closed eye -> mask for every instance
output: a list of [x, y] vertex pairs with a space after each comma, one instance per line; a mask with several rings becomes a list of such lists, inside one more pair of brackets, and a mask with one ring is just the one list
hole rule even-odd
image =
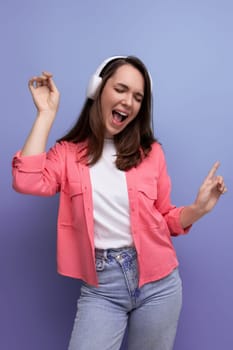
[[120, 93], [126, 92], [125, 91], [125, 89], [116, 87], [115, 90]]
[[[115, 87], [115, 90], [119, 93], [123, 93], [129, 90], [128, 86], [124, 84], [120, 83]], [[141, 103], [143, 99], [143, 97], [144, 97], [142, 93], [137, 92], [137, 93], [134, 94], [134, 97], [136, 101]]]
[[136, 93], [135, 98], [136, 101], [141, 103], [143, 99], [143, 96], [141, 94], [137, 94]]

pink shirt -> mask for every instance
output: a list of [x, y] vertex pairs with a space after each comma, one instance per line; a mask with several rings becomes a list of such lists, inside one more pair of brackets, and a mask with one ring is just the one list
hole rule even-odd
[[[26, 194], [45, 196], [51, 196], [60, 191], [60, 198], [57, 227], [57, 268], [59, 273], [71, 277], [81, 279], [92, 285], [98, 285], [98, 281], [95, 266], [94, 228], [93, 217], [93, 206], [89, 167], [81, 162], [80, 158], [85, 150], [85, 143], [75, 144], [68, 142], [58, 143], [46, 153], [32, 156], [21, 156], [18, 151], [13, 160], [13, 187], [16, 191]], [[151, 152], [138, 167], [126, 171], [126, 177], [129, 200], [131, 232], [138, 255], [139, 273], [139, 286], [166, 276], [178, 265], [177, 257], [171, 239], [171, 235], [176, 235], [188, 232], [189, 228], [184, 230], [180, 223], [180, 213], [183, 207], [178, 208], [171, 204], [170, 198], [171, 184], [166, 168], [166, 164], [163, 151], [159, 143], [153, 143]]]

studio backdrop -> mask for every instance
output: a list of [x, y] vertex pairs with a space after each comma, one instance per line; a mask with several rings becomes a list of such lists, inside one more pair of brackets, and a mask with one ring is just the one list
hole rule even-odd
[[[175, 0], [146, 0], [142, 2], [137, 0], [79, 0], [44, 0], [38, 1], [20, 0], [7, 0], [0, 3], [1, 81], [0, 85], [1, 113], [0, 163], [0, 348], [4, 350], [66, 350], [76, 311], [76, 304], [80, 286], [78, 281], [60, 276], [56, 273], [56, 223], [59, 196], [45, 198], [19, 194], [13, 191], [11, 183], [11, 161], [15, 152], [21, 148], [34, 120], [36, 113], [27, 85], [29, 78], [46, 70], [52, 72], [61, 94], [60, 108], [49, 139], [48, 148], [73, 125], [84, 101], [86, 86], [90, 76], [106, 56], [134, 54], [144, 61], [150, 71], [153, 81], [153, 114], [155, 135], [163, 145], [167, 161], [168, 170], [173, 182], [172, 199], [177, 206], [191, 204], [194, 200], [199, 187], [215, 160], [222, 162], [218, 173], [224, 176], [228, 191], [220, 200], [214, 210], [195, 224], [188, 235], [173, 238], [179, 260], [184, 292], [183, 307], [174, 350], [208, 350], [231, 349], [233, 342], [232, 326], [233, 322], [233, 279], [232, 268], [233, 264], [232, 183], [233, 165], [232, 161], [233, 139], [232, 135], [233, 57], [232, 39], [233, 31], [233, 3], [229, 0]], [[121, 350], [127, 350], [124, 344]]]

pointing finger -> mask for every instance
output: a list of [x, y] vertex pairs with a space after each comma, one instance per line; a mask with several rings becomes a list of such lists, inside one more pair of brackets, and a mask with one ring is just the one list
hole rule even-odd
[[210, 179], [213, 178], [213, 177], [215, 174], [220, 165], [220, 162], [218, 161], [216, 162], [215, 162], [208, 174], [206, 178], [206, 179]]

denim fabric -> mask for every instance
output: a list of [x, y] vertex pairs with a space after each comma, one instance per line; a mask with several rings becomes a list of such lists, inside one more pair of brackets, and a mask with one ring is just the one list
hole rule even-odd
[[177, 268], [168, 276], [160, 280], [146, 284], [138, 289], [138, 275], [137, 254], [134, 248], [126, 248], [124, 249], [96, 250], [96, 269], [98, 274], [99, 284], [97, 288], [84, 283], [81, 288], [81, 293], [77, 307], [78, 311], [75, 320], [69, 346], [69, 350], [119, 350], [121, 346], [124, 335], [127, 327], [128, 332], [127, 337], [127, 350], [172, 350], [176, 332], [182, 301], [182, 285]]

